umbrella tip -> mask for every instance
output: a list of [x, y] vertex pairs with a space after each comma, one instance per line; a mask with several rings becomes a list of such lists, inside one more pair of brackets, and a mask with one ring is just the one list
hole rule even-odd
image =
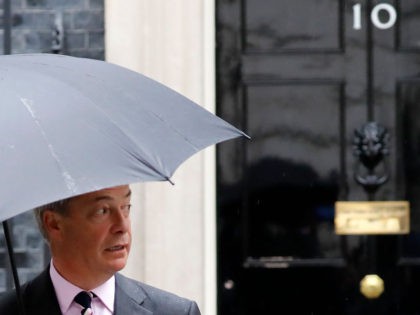
[[168, 176], [166, 179], [170, 184], [174, 186], [175, 184]]

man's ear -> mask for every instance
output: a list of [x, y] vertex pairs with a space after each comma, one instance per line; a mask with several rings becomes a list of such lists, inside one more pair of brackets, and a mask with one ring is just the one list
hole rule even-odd
[[60, 237], [61, 231], [61, 219], [62, 219], [60, 214], [56, 212], [48, 210], [45, 210], [42, 216], [42, 222], [45, 230], [50, 240], [57, 239], [57, 237]]

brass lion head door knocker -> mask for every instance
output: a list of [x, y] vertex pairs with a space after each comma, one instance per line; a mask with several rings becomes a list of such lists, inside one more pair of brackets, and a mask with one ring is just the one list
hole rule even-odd
[[386, 128], [375, 122], [368, 122], [355, 131], [353, 143], [353, 154], [359, 158], [356, 162], [354, 177], [357, 183], [361, 185], [369, 195], [370, 199], [373, 199], [373, 195], [381, 185], [383, 185], [389, 178], [389, 168], [387, 158], [389, 154], [389, 150], [388, 146], [389, 142], [389, 133]]

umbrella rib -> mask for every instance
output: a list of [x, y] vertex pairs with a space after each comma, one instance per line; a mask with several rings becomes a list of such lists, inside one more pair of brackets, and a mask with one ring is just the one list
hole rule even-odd
[[[61, 171], [62, 176], [65, 182], [68, 189], [74, 193], [77, 193], [77, 186], [75, 181], [65, 167], [63, 163], [60, 159], [56, 153], [47, 136], [40, 122], [32, 105], [32, 100], [25, 98], [20, 98], [22, 103], [28, 111], [34, 120], [48, 146], [51, 155], [57, 163]], [[86, 104], [94, 107], [100, 112], [123, 134], [129, 139], [131, 143], [136, 143], [114, 120], [105, 110], [93, 102], [89, 97], [84, 94], [81, 94], [89, 101]], [[163, 172], [159, 171], [157, 167], [153, 166], [150, 161], [140, 159], [135, 155], [129, 152], [135, 159], [153, 171], [160, 176], [165, 180], [173, 184], [168, 175], [165, 175]], [[64, 84], [73, 89], [75, 89], [74, 87], [66, 82], [61, 81], [62, 84]], [[49, 77], [51, 77], [47, 74], [42, 74]], [[123, 149], [128, 152], [124, 147]], [[121, 147], [123, 146], [117, 144]], [[144, 155], [146, 153], [143, 151]]]
[[[118, 142], [116, 141], [112, 141], [137, 161], [149, 168], [151, 170], [158, 174], [164, 179], [169, 182], [169, 183], [174, 184], [168, 176], [164, 174], [146, 160], [140, 158], [140, 157], [128, 150], [124, 147]], [[110, 120], [116, 127], [119, 130], [126, 135], [128, 139], [132, 142], [134, 142], [129, 135], [126, 134], [114, 121]]]
[[77, 192], [76, 188], [76, 184], [74, 180], [56, 153], [54, 148], [48, 139], [47, 135], [40, 122], [32, 105], [32, 100], [24, 98], [20, 98], [22, 103], [28, 111], [34, 120], [35, 123], [39, 129], [44, 139], [47, 144], [49, 152], [58, 165], [61, 171], [61, 174], [68, 189], [74, 193]]
[[150, 111], [149, 111], [150, 113], [167, 126], [175, 133], [185, 140], [188, 144], [190, 144], [193, 149], [197, 152], [201, 149], [194, 144], [193, 144], [189, 138], [188, 138], [177, 129], [173, 126], [171, 125], [159, 115], [157, 113]]
[[[172, 183], [168, 175], [166, 175], [157, 168], [158, 167], [153, 166], [151, 162], [145, 159], [140, 159], [139, 157], [128, 150], [117, 141], [115, 141], [113, 137], [109, 137], [110, 141], [111, 140], [122, 149], [139, 162], [141, 163], [158, 174], [163, 178], [168, 181]], [[131, 137], [131, 135], [124, 131], [124, 129], [119, 126], [117, 122], [105, 111], [100, 107], [95, 104], [94, 102], [90, 101], [90, 104], [95, 107], [98, 111], [102, 113], [115, 128], [125, 136], [127, 140], [128, 140], [133, 144], [137, 142]], [[143, 155], [141, 156], [146, 156], [146, 151], [142, 150]], [[132, 146], [136, 148], [136, 145]]]

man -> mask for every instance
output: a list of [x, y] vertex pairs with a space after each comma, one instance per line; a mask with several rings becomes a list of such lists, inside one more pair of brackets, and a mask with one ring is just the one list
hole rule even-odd
[[[46, 270], [33, 280], [22, 286], [22, 293], [27, 315], [38, 314], [49, 315], [62, 314], [67, 315], [86, 314], [105, 315], [115, 314], [120, 315], [196, 315], [200, 314], [196, 303], [122, 276], [117, 272], [125, 267], [131, 246], [130, 201], [131, 190], [127, 184], [77, 196], [41, 207], [35, 210], [40, 228], [49, 245], [52, 258], [51, 263]], [[18, 314], [15, 292], [9, 292], [0, 299], [0, 314]]]

